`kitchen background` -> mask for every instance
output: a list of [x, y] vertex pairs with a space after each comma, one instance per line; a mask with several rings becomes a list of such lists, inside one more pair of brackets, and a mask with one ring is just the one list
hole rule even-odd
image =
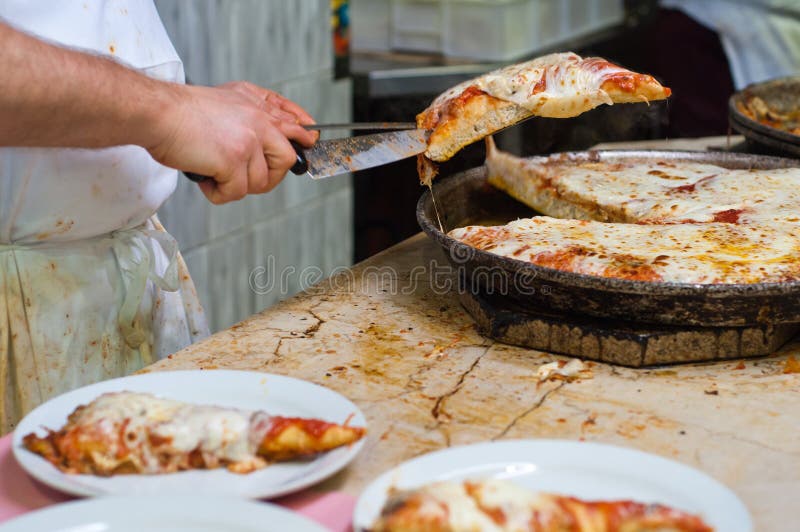
[[[651, 18], [657, 2], [644, 0], [197, 0], [189, 2], [155, 0], [163, 21], [185, 65], [187, 82], [212, 85], [234, 80], [247, 80], [278, 91], [306, 108], [320, 122], [412, 120], [441, 90], [500, 64], [557, 50], [621, 56], [619, 40]], [[178, 240], [206, 310], [212, 331], [220, 330], [283, 299], [337, 268], [349, 266], [419, 231], [413, 212], [420, 193], [413, 159], [351, 176], [341, 176], [317, 182], [290, 174], [274, 192], [223, 206], [211, 206], [193, 183], [181, 178], [176, 194], [159, 211], [162, 222]], [[584, 148], [601, 141], [664, 137], [665, 106], [653, 104], [601, 108], [569, 121], [536, 119], [504, 133], [498, 140], [501, 147], [522, 155]], [[445, 173], [481, 164], [484, 148], [476, 144], [445, 167]], [[254, 271], [260, 289], [254, 290], [250, 281]]]

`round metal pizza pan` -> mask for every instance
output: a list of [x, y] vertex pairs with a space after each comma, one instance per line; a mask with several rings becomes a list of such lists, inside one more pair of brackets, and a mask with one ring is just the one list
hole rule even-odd
[[751, 96], [758, 96], [770, 107], [780, 112], [785, 113], [800, 109], [800, 77], [786, 77], [758, 83], [749, 86], [731, 96], [729, 100], [729, 116], [731, 127], [743, 135], [749, 143], [760, 149], [773, 154], [800, 158], [800, 136], [786, 131], [763, 124], [749, 117], [741, 112], [738, 106]]
[[[652, 323], [699, 326], [737, 326], [800, 322], [800, 282], [744, 284], [690, 284], [623, 280], [562, 271], [488, 253], [459, 242], [445, 234], [448, 230], [467, 225], [499, 225], [518, 218], [534, 216], [535, 212], [488, 184], [485, 167], [479, 167], [443, 178], [434, 184], [433, 192], [445, 231], [440, 230], [430, 190], [424, 193], [417, 204], [417, 219], [423, 231], [443, 249], [450, 264], [468, 281], [458, 289], [505, 295], [524, 307], [562, 311]], [[800, 162], [785, 158], [722, 152], [710, 152], [621, 150], [573, 152], [568, 155], [576, 160], [619, 162], [632, 160], [659, 161], [689, 161], [714, 164], [729, 168], [747, 168], [768, 169], [800, 166]]]

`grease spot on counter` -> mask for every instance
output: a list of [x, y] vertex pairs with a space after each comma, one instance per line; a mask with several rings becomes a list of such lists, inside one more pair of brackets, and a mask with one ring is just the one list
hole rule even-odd
[[597, 415], [596, 413], [590, 413], [590, 415], [582, 422], [581, 427], [581, 432], [589, 430], [596, 425]]
[[647, 425], [641, 423], [637, 423], [627, 420], [622, 422], [618, 428], [617, 427], [616, 433], [628, 439], [636, 439], [641, 437], [641, 432], [647, 428]]
[[785, 360], [783, 368], [783, 373], [786, 374], [800, 373], [800, 362], [792, 354]]

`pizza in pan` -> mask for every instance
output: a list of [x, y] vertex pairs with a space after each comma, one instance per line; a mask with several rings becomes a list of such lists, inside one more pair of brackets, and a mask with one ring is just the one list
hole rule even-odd
[[504, 480], [481, 480], [483, 481], [441, 482], [429, 484], [416, 489], [391, 493], [380, 516], [371, 528], [372, 532], [553, 532], [708, 532], [713, 530], [700, 517], [659, 504], [645, 504], [627, 500], [613, 501], [586, 501], [576, 498], [543, 493], [533, 493]]
[[417, 124], [419, 128], [431, 131], [427, 149], [419, 158], [418, 167], [422, 182], [429, 185], [436, 173], [435, 162], [445, 162], [463, 147], [531, 116], [562, 118], [574, 117], [602, 104], [645, 102], [667, 98], [671, 92], [651, 76], [633, 72], [597, 57], [583, 58], [571, 52], [551, 54], [525, 62], [504, 67], [455, 86], [437, 97], [429, 107], [417, 116]]
[[211, 469], [223, 466], [235, 473], [248, 473], [266, 466], [269, 462], [290, 460], [312, 455], [356, 442], [366, 433], [364, 428], [335, 424], [315, 419], [275, 416], [259, 411], [253, 412], [213, 406], [192, 404], [158, 397], [146, 393], [121, 392], [105, 394], [71, 413], [66, 424], [60, 430], [49, 430], [43, 438], [32, 432], [24, 437], [23, 444], [29, 450], [40, 455], [64, 472], [107, 476], [117, 474], [159, 474], [191, 469]]
[[487, 173], [489, 183], [539, 212], [552, 217], [617, 222], [657, 224], [721, 222], [745, 224], [791, 222], [800, 222], [800, 167], [767, 170], [749, 169], [728, 169], [712, 164], [684, 161], [629, 159], [617, 161], [592, 160], [591, 156], [571, 156], [567, 154], [526, 158], [520, 158], [498, 150], [490, 137], [487, 141]]
[[468, 226], [450, 231], [450, 236], [472, 247], [498, 255], [529, 262], [543, 267], [589, 275], [630, 280], [701, 284], [742, 284], [796, 281], [800, 279], [800, 225], [788, 222], [765, 225], [751, 225], [726, 223], [648, 224], [613, 223], [578, 220], [569, 220], [540, 216], [511, 222], [503, 226]]
[[546, 216], [517, 220], [501, 227], [468, 226], [450, 231], [450, 236], [478, 249], [562, 271], [619, 279], [698, 284], [746, 284], [800, 281], [800, 168], [736, 170], [699, 162], [643, 159], [606, 160], [594, 159], [591, 154], [560, 154], [544, 157], [518, 158], [498, 150], [491, 139], [487, 139], [487, 181]]

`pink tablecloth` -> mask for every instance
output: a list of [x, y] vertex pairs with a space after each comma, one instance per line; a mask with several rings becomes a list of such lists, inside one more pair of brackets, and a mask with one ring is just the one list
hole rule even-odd
[[[73, 498], [52, 489], [34, 480], [25, 473], [13, 458], [11, 448], [11, 435], [0, 438], [0, 523], [18, 515], [50, 505], [70, 500]], [[284, 497], [273, 502], [297, 512], [321, 524], [332, 531], [342, 532], [351, 530], [351, 518], [355, 502], [355, 498], [340, 491], [322, 494], [301, 493]]]

